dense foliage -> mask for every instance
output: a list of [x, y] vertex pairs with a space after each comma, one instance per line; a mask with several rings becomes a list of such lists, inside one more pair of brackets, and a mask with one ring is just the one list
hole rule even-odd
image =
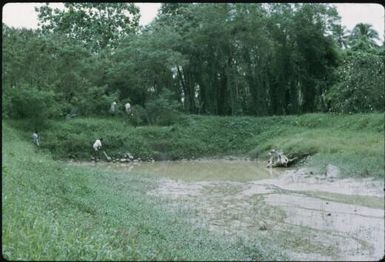
[[349, 33], [342, 26], [335, 8], [327, 4], [256, 4], [226, 3], [220, 4], [198, 3], [167, 3], [162, 5], [155, 20], [144, 28], [138, 26], [139, 12], [135, 4], [121, 3], [65, 3], [65, 10], [53, 10], [48, 4], [39, 8], [40, 30], [31, 30], [10, 28], [3, 24], [3, 116], [16, 117], [29, 117], [18, 108], [30, 101], [20, 102], [26, 88], [30, 88], [29, 92], [42, 92], [54, 100], [55, 113], [43, 113], [41, 118], [78, 114], [85, 116], [107, 114], [112, 101], [118, 101], [118, 111], [123, 112], [123, 103], [129, 101], [140, 115], [130, 115], [132, 121], [137, 124], [172, 124], [178, 111], [197, 114], [222, 115], [253, 115], [257, 116], [297, 114], [311, 112], [367, 112], [383, 110], [384, 70], [384, 47], [377, 44], [378, 34], [367, 24], [359, 24]]

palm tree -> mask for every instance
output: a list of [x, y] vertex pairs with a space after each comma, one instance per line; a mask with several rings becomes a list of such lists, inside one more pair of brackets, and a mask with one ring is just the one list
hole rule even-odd
[[339, 46], [340, 47], [344, 49], [348, 47], [349, 37], [349, 31], [345, 29], [347, 28], [344, 26], [338, 25], [334, 27], [334, 29], [333, 34], [337, 43]]
[[367, 49], [377, 48], [378, 46], [375, 40], [379, 40], [379, 36], [377, 32], [372, 27], [372, 25], [364, 23], [358, 23], [353, 29], [350, 35], [349, 39], [349, 43], [353, 51], [354, 50], [369, 50]]

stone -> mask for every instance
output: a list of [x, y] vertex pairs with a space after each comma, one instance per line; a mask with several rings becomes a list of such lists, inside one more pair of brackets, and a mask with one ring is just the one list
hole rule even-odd
[[133, 157], [133, 156], [130, 152], [126, 152], [126, 155], [127, 157], [132, 159]]
[[329, 164], [328, 164], [326, 168], [326, 176], [330, 178], [334, 178], [339, 177], [341, 173], [340, 169], [336, 166]]

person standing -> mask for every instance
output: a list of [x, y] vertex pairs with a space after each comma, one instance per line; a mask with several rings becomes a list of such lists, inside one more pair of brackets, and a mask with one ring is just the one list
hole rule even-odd
[[129, 102], [128, 101], [125, 105], [125, 110], [127, 114], [130, 114], [131, 112], [131, 106]]
[[32, 140], [33, 144], [36, 144], [34, 145], [39, 146], [39, 137], [38, 132], [36, 129], [32, 135]]
[[114, 115], [116, 114], [116, 109], [117, 103], [114, 101], [113, 101], [110, 108], [110, 113]]

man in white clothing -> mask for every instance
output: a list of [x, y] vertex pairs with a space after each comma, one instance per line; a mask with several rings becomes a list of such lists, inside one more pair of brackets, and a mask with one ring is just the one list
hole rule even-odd
[[130, 114], [131, 112], [131, 107], [130, 103], [127, 102], [125, 105], [125, 110], [127, 114]]
[[110, 112], [113, 114], [117, 113], [116, 112], [116, 109], [117, 103], [114, 101], [113, 101], [110, 108]]
[[99, 139], [98, 139], [94, 142], [93, 147], [95, 154], [95, 160], [99, 159], [99, 153], [100, 155], [99, 151], [102, 147], [102, 143], [103, 139], [101, 138]]
[[34, 130], [36, 131], [32, 134], [32, 142], [37, 146], [39, 146], [39, 138], [38, 131]]

